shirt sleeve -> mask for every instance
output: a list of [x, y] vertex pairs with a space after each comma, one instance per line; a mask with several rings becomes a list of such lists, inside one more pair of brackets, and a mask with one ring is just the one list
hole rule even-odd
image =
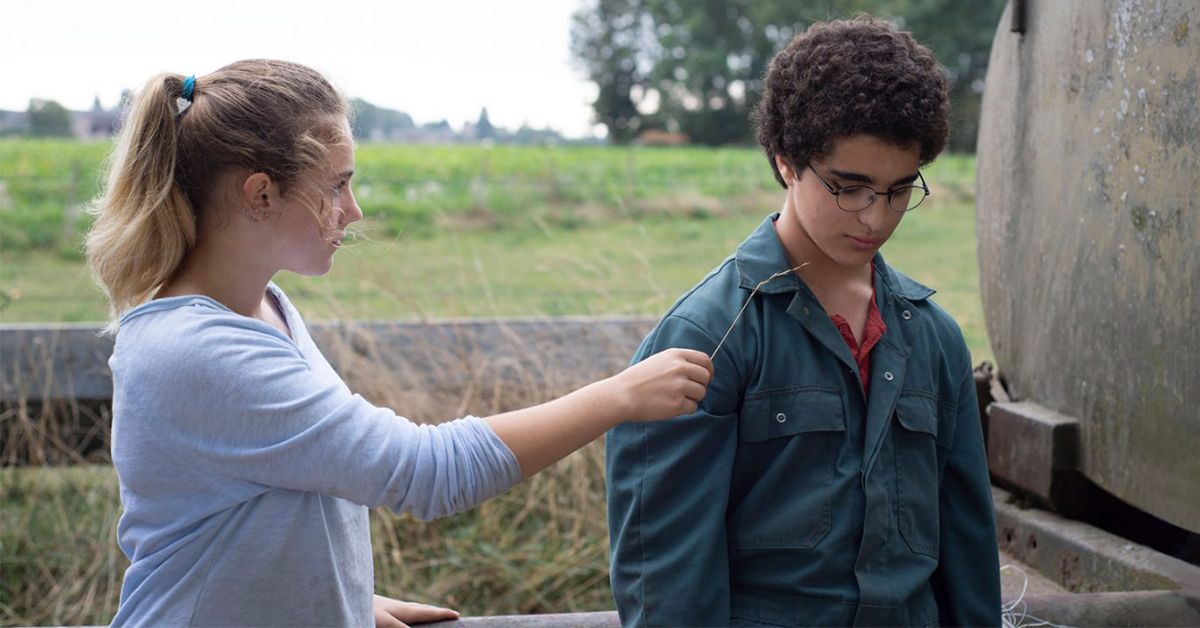
[[[697, 412], [656, 423], [626, 423], [608, 432], [606, 443], [606, 466], [611, 557], [611, 585], [623, 626], [727, 625], [730, 615], [730, 592], [725, 521], [735, 449], [740, 380], [726, 344], [714, 365], [714, 377]], [[672, 316], [664, 319], [644, 342], [632, 361], [639, 361], [656, 352], [673, 347], [691, 348], [711, 353], [717, 342], [699, 327], [683, 318]]]
[[998, 626], [1001, 622], [1001, 598], [995, 518], [974, 382], [969, 367], [958, 389], [956, 436], [944, 469], [939, 499], [940, 525], [940, 539], [939, 564], [931, 578], [931, 584], [939, 609], [940, 624], [950, 626]]
[[268, 487], [317, 492], [371, 507], [382, 505], [427, 520], [465, 510], [508, 489], [522, 478], [515, 456], [482, 419], [470, 417], [438, 425], [418, 425], [351, 392], [336, 375], [316, 372], [296, 347], [281, 336], [218, 321], [209, 325], [180, 351], [168, 351], [142, 371], [139, 391], [160, 391], [139, 406], [148, 419], [130, 428], [149, 430], [156, 444], [177, 458], [179, 464]]

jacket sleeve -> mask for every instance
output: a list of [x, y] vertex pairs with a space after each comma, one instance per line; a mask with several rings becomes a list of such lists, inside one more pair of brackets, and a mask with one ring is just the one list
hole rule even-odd
[[[740, 397], [740, 379], [726, 345], [714, 364], [714, 377], [697, 412], [656, 423], [627, 423], [611, 430], [606, 439], [606, 466], [608, 509], [611, 550], [611, 585], [623, 626], [678, 626], [727, 625], [730, 617], [730, 596], [725, 519], [736, 441], [737, 409]], [[711, 353], [717, 342], [704, 330], [684, 318], [669, 316], [648, 336], [633, 359], [634, 363], [660, 350], [673, 347], [691, 348]]]
[[1001, 598], [995, 518], [991, 496], [991, 490], [973, 377], [969, 366], [957, 392], [956, 438], [948, 455], [941, 483], [939, 502], [940, 516], [940, 538], [939, 565], [930, 580], [938, 604], [940, 624], [950, 626], [998, 626], [1001, 622]]

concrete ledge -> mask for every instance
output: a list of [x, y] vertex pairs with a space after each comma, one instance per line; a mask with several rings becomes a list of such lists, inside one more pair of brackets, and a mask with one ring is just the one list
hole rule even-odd
[[1048, 504], [1056, 505], [1068, 490], [1077, 468], [1079, 441], [1079, 422], [1075, 419], [1051, 410], [1032, 402], [995, 402], [988, 407], [988, 464], [993, 477], [1001, 482], [1036, 496]]
[[[403, 375], [413, 385], [435, 390], [461, 389], [476, 376], [484, 363], [501, 376], [512, 378], [516, 372], [583, 382], [606, 376], [625, 365], [643, 337], [658, 320], [653, 317], [556, 317], [515, 319], [468, 319], [426, 323], [378, 321], [314, 323], [308, 329], [326, 356], [347, 380], [347, 371], [385, 368]], [[113, 338], [99, 336], [100, 326], [88, 324], [0, 324], [0, 403], [16, 403], [20, 401], [109, 400], [113, 391], [107, 361], [113, 350]]]
[[1066, 595], [1029, 596], [1024, 601], [1027, 614], [1052, 622], [1075, 625], [1131, 626], [1135, 625], [1200, 626], [1200, 568], [1083, 523], [1066, 519], [1042, 510], [1018, 508], [1005, 490], [993, 488], [999, 548], [1074, 594]]
[[1037, 625], [1034, 618], [1062, 625], [1077, 626], [1132, 627], [1150, 626], [1169, 627], [1194, 627], [1200, 625], [1200, 598], [1187, 592], [1175, 591], [1135, 591], [1131, 592], [1097, 593], [1030, 597], [1024, 599], [1024, 606], [1013, 612], [1025, 615], [1026, 622], [1013, 622], [1017, 625]]
[[111, 373], [106, 362], [113, 351], [113, 339], [99, 336], [100, 326], [88, 324], [0, 324], [0, 403], [14, 403], [27, 400], [110, 399], [112, 392]]

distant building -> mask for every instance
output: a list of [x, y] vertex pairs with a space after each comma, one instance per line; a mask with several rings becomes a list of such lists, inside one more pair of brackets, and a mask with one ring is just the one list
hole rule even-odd
[[113, 137], [116, 133], [121, 113], [116, 109], [107, 110], [103, 108], [98, 97], [96, 97], [91, 110], [86, 112], [72, 112], [72, 130], [74, 137], [82, 139], [93, 139]]
[[400, 143], [419, 144], [447, 144], [460, 143], [461, 139], [460, 134], [456, 133], [446, 120], [426, 124], [406, 130], [393, 139]]
[[30, 129], [30, 125], [27, 113], [24, 111], [10, 111], [0, 110], [0, 137], [29, 134]]

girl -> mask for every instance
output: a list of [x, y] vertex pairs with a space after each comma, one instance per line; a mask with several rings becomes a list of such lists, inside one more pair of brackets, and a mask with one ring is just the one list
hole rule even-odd
[[87, 240], [88, 261], [110, 300], [116, 344], [110, 363], [114, 379], [112, 453], [124, 506], [117, 537], [130, 562], [114, 624], [386, 625], [454, 618], [454, 612], [374, 596], [367, 508], [382, 505], [426, 520], [469, 509], [556, 461], [624, 420], [659, 420], [695, 410], [710, 377], [709, 361], [700, 351], [668, 350], [632, 368], [543, 405], [481, 419], [470, 417], [435, 426], [418, 426], [351, 393], [316, 348], [298, 312], [271, 279], [280, 269], [313, 276], [328, 272], [348, 225], [363, 217], [351, 190], [354, 160], [345, 102], [322, 76], [307, 67], [282, 61], [247, 60], [198, 78], [164, 74], [150, 80], [136, 97], [120, 136], [106, 190], [96, 204], [97, 221]]

